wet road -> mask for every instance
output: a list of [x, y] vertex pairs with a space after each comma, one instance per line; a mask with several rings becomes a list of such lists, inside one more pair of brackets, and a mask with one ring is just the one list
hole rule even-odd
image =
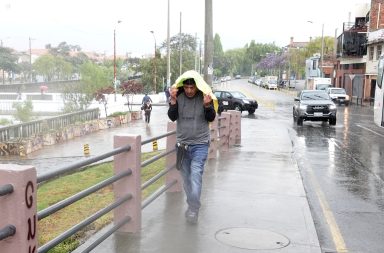
[[291, 139], [294, 151], [293, 155], [299, 167], [307, 193], [320, 243], [324, 252], [345, 252], [378, 253], [383, 252], [384, 242], [384, 162], [384, 129], [376, 126], [373, 122], [373, 108], [368, 106], [338, 106], [337, 126], [331, 126], [327, 123], [317, 122], [305, 122], [302, 127], [296, 126], [292, 118], [292, 108], [294, 92], [270, 91], [248, 84], [246, 80], [234, 80], [229, 84], [218, 84], [219, 89], [239, 90], [248, 95], [257, 99], [260, 105], [255, 114], [249, 116], [243, 111], [243, 117], [249, 117], [257, 119], [266, 119], [284, 124]]
[[[321, 246], [324, 252], [346, 252], [379, 253], [383, 252], [384, 224], [384, 145], [384, 129], [374, 125], [372, 107], [352, 105], [348, 107], [340, 106], [338, 110], [337, 122], [336, 126], [330, 126], [326, 123], [316, 122], [305, 122], [300, 128], [293, 123], [292, 114], [293, 99], [295, 92], [277, 91], [269, 91], [248, 83], [246, 79], [232, 81], [228, 84], [219, 84], [219, 89], [228, 89], [239, 90], [248, 95], [257, 99], [259, 106], [254, 115], [243, 112], [242, 117], [252, 119], [257, 122], [251, 126], [258, 127], [257, 120], [261, 119], [270, 121], [272, 126], [277, 123], [285, 127], [287, 136], [291, 139], [293, 150], [292, 154], [300, 170]], [[34, 153], [22, 160], [15, 159], [1, 162], [8, 162], [35, 165], [39, 173], [57, 168], [83, 158], [83, 145], [92, 141], [91, 152], [92, 156], [100, 154], [112, 149], [113, 136], [117, 134], [141, 134], [143, 140], [165, 132], [168, 119], [166, 115], [167, 107], [154, 107], [150, 125], [146, 126], [144, 120], [133, 121], [122, 127], [109, 129], [61, 144], [50, 147], [46, 147], [42, 150]], [[159, 148], [164, 148], [164, 142], [159, 140]], [[143, 148], [148, 151], [152, 149], [151, 144]], [[266, 124], [260, 124], [261, 128]]]

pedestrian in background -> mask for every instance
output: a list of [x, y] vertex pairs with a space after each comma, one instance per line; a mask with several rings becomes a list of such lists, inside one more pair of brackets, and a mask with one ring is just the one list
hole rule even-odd
[[165, 86], [164, 90], [166, 98], [166, 102], [169, 103], [170, 93], [169, 89], [171, 89], [169, 87]]
[[144, 109], [145, 118], [145, 122], [149, 124], [150, 120], [151, 113], [152, 109], [152, 106], [150, 101], [148, 101], [144, 104], [143, 111]]
[[[210, 143], [210, 132], [209, 123], [215, 119], [216, 113], [213, 104], [211, 95], [203, 93], [196, 85], [196, 79], [200, 82], [199, 87], [203, 86], [210, 90], [209, 86], [204, 81], [196, 71], [188, 71], [178, 78], [181, 87], [177, 88], [178, 82], [171, 88], [168, 115], [169, 119], [177, 122], [176, 138], [177, 144], [177, 169], [179, 169], [183, 179], [183, 185], [187, 200], [188, 207], [185, 213], [186, 218], [189, 223], [197, 224], [199, 210], [201, 206], [200, 199], [202, 187], [202, 179], [205, 162], [208, 156], [208, 150]], [[212, 91], [210, 93], [213, 97]]]
[[148, 101], [152, 103], [153, 103], [152, 99], [148, 95], [146, 92], [145, 95], [142, 100], [142, 103], [141, 103], [143, 107]]

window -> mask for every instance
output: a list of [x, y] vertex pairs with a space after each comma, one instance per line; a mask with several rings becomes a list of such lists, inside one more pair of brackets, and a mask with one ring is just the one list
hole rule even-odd
[[214, 95], [218, 98], [222, 97], [221, 96], [221, 92], [217, 91], [213, 93], [215, 94]]
[[374, 47], [369, 47], [369, 60], [373, 60], [374, 52]]
[[377, 84], [379, 88], [382, 88], [383, 73], [384, 67], [384, 59], [380, 59], [378, 63], [378, 69], [377, 80]]
[[312, 63], [312, 69], [315, 70], [318, 68], [317, 63], [319, 62], [317, 60], [313, 60]]
[[222, 95], [223, 98], [227, 98], [231, 97], [231, 94], [227, 92], [223, 92]]
[[380, 45], [378, 45], [377, 48], [376, 60], [379, 60], [380, 57], [382, 52], [382, 46]]
[[356, 64], [352, 64], [352, 69], [364, 69], [365, 68], [365, 64], [363, 63], [354, 63]]

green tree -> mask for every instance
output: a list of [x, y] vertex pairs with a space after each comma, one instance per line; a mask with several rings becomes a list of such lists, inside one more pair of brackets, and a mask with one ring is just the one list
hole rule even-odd
[[[80, 71], [80, 66], [84, 63], [90, 60], [88, 56], [83, 52], [81, 52], [81, 47], [77, 45], [70, 45], [65, 42], [61, 42], [57, 47], [52, 47], [52, 44], [48, 44], [44, 47], [50, 51], [48, 52], [56, 58], [54, 59], [61, 59], [65, 62], [59, 61], [57, 63], [58, 71], [60, 71], [58, 77], [59, 80], [63, 80], [71, 78], [72, 74], [78, 74]], [[70, 66], [65, 63], [70, 63]]]
[[108, 97], [104, 94], [109, 94], [113, 93], [114, 88], [112, 87], [108, 87], [106, 88], [102, 88], [96, 91], [94, 95], [95, 100], [97, 101], [104, 106], [105, 115], [108, 116], [107, 109], [108, 101]]
[[142, 93], [143, 91], [143, 87], [142, 83], [138, 82], [134, 80], [128, 80], [128, 81], [121, 84], [120, 88], [122, 95], [126, 97], [127, 101], [127, 104], [129, 111], [132, 111], [133, 99], [134, 95], [137, 94]]
[[54, 56], [50, 54], [48, 54], [38, 58], [34, 63], [33, 66], [37, 74], [39, 74], [43, 76], [46, 81], [51, 81], [55, 79], [62, 80], [66, 80], [70, 79], [73, 71], [73, 65], [69, 62], [66, 61], [63, 57], [59, 56]]
[[0, 48], [0, 69], [2, 69], [3, 73], [3, 84], [5, 83], [4, 74], [4, 72], [13, 73], [18, 73], [19, 71], [18, 65], [16, 64], [17, 60], [17, 56], [15, 55], [13, 50], [11, 48], [1, 47]]
[[78, 46], [74, 46], [70, 45], [65, 42], [61, 42], [57, 47], [52, 47], [50, 44], [46, 45], [46, 48], [49, 49], [50, 53], [51, 54], [55, 56], [69, 57], [72, 50], [79, 50], [80, 52], [81, 48]]
[[5, 118], [1, 118], [0, 121], [0, 126], [5, 126], [13, 124], [12, 123], [12, 121]]
[[[143, 85], [143, 91], [147, 93], [150, 93], [150, 91], [154, 90], [153, 87], [153, 78], [154, 70], [153, 63], [153, 59], [141, 59], [140, 62], [140, 72], [142, 73], [141, 80], [141, 81]], [[159, 67], [160, 64], [159, 59], [158, 58], [156, 62]], [[157, 73], [159, 73], [158, 70]]]
[[80, 66], [85, 63], [91, 60], [89, 58], [84, 52], [80, 52], [75, 55], [74, 56], [67, 59], [68, 62], [71, 63], [72, 67], [72, 72], [75, 73], [80, 73]]
[[224, 54], [221, 42], [220, 36], [217, 34], [215, 34], [213, 42], [214, 48], [213, 56], [213, 60], [214, 76], [219, 77], [219, 76], [223, 76], [222, 70], [224, 66]]
[[28, 82], [30, 80], [30, 76], [31, 64], [28, 62], [23, 61], [23, 62], [18, 63], [18, 65], [20, 70], [21, 76], [21, 81], [24, 82]]
[[[245, 68], [246, 72], [246, 73], [250, 73], [253, 75], [256, 70], [256, 66], [265, 58], [266, 58], [268, 54], [280, 52], [278, 51], [282, 50], [273, 43], [261, 44], [263, 43], [257, 43], [256, 44], [254, 40], [252, 40], [249, 45], [246, 45], [246, 52], [245, 57], [248, 58], [244, 61], [249, 65]], [[261, 74], [262, 75], [266, 73], [257, 73], [260, 75]]]
[[53, 55], [49, 54], [39, 57], [33, 64], [33, 67], [37, 74], [39, 74], [43, 76], [46, 81], [51, 81], [53, 78], [55, 74], [55, 58]]
[[239, 48], [235, 49], [227, 50], [224, 55], [225, 60], [224, 73], [232, 76], [240, 73], [243, 71], [241, 71], [245, 57], [246, 52], [245, 48]]
[[14, 116], [15, 119], [20, 121], [23, 122], [28, 122], [32, 119], [33, 105], [31, 100], [27, 100], [23, 102], [14, 102], [12, 106], [16, 109], [16, 113]]
[[[308, 44], [306, 48], [305, 55], [306, 58], [310, 57], [317, 53], [320, 54], [321, 52], [322, 42], [322, 38], [320, 37], [316, 37], [315, 39], [311, 40]], [[334, 50], [334, 38], [329, 36], [325, 36], [324, 39], [324, 59], [328, 59], [332, 57]]]
[[101, 66], [91, 62], [87, 62], [80, 66], [81, 80], [81, 85], [64, 87], [63, 95], [64, 103], [64, 112], [72, 112], [87, 109], [97, 94], [99, 90], [110, 87], [113, 89], [113, 73], [111, 69], [104, 66]]
[[56, 78], [59, 80], [68, 80], [71, 78], [73, 70], [73, 65], [69, 62], [68, 62], [61, 57], [56, 57], [54, 62], [55, 64], [55, 68]]
[[302, 79], [305, 75], [305, 61], [308, 53], [306, 49], [295, 48], [291, 48], [288, 50], [288, 54], [287, 56], [289, 64], [289, 69], [290, 71], [289, 76], [293, 76], [297, 79]]
[[[182, 34], [178, 34], [170, 38], [171, 62], [171, 70], [170, 68], [171, 76], [171, 84], [175, 81], [180, 74], [180, 40], [182, 47], [181, 51], [182, 55], [182, 73], [188, 70], [194, 69], [195, 64], [196, 41], [193, 35], [183, 33]], [[166, 77], [166, 73], [166, 68], [160, 68], [158, 69], [165, 72], [161, 72], [157, 71], [158, 76]], [[166, 41], [164, 41], [159, 49], [166, 50], [167, 46]], [[161, 64], [166, 63], [166, 61], [162, 61], [157, 59], [159, 63], [157, 66], [161, 66]]]

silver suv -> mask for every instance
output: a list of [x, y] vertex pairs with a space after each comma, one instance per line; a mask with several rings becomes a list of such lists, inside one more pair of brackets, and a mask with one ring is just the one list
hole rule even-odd
[[336, 106], [326, 91], [322, 90], [302, 90], [294, 100], [293, 111], [293, 118], [297, 125], [303, 125], [303, 121], [329, 121], [329, 125], [336, 125], [336, 114], [337, 110]]

